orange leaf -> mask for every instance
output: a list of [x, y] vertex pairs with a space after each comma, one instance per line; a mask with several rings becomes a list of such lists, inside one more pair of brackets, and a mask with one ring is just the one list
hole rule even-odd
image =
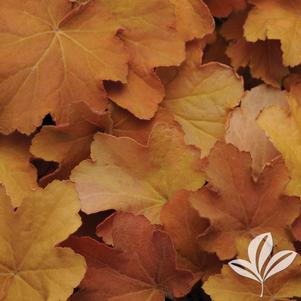
[[137, 117], [143, 119], [148, 119], [152, 118], [158, 108], [158, 104], [163, 100], [164, 94], [164, 90], [161, 83], [154, 73], [153, 68], [161, 66], [169, 66], [178, 65], [185, 59], [185, 40], [178, 33], [176, 29], [176, 20], [175, 9], [171, 2], [167, 0], [156, 0], [146, 1], [134, 0], [125, 5], [123, 0], [118, 0], [113, 2], [109, 0], [104, 0], [106, 4], [112, 11], [116, 19], [116, 25], [122, 28], [119, 34], [126, 46], [126, 49], [130, 56], [130, 68], [127, 85], [122, 85], [120, 89], [112, 88], [108, 88], [109, 97], [120, 106], [128, 110]]
[[213, 32], [215, 27], [214, 20], [208, 8], [204, 3], [203, 0], [170, 0], [175, 6], [175, 11], [177, 19], [177, 29], [182, 37], [187, 41], [195, 39], [200, 39], [209, 34]]
[[[120, 105], [130, 110], [140, 118], [148, 119], [153, 116], [164, 96], [162, 85], [154, 73], [153, 68], [159, 66], [179, 65], [184, 60], [184, 48], [185, 42], [176, 31], [176, 18], [173, 5], [167, 0], [156, 0], [148, 1], [147, 5], [138, 1], [124, 5], [123, 1], [115, 1], [113, 6], [110, 1], [102, 0], [89, 1], [73, 6], [71, 2], [58, 0], [46, 4], [37, 2], [33, 5], [27, 7], [23, 2], [10, 0], [0, 5], [0, 18], [1, 22], [0, 33], [2, 40], [0, 51], [0, 60], [5, 62], [0, 67], [1, 84], [0, 88], [1, 94], [0, 102], [4, 108], [0, 118], [2, 126], [1, 131], [7, 133], [17, 129], [25, 133], [31, 133], [40, 123], [44, 115], [50, 112], [61, 125], [68, 121], [70, 103], [85, 100], [94, 111], [103, 112], [107, 104], [101, 80], [109, 80], [124, 83], [129, 79], [129, 86], [123, 88], [120, 95], [109, 90], [110, 97]], [[129, 92], [137, 104], [132, 107], [128, 97]], [[147, 98], [139, 98], [144, 89], [148, 89]], [[131, 70], [128, 76], [128, 62]], [[30, 103], [32, 110], [26, 110]], [[51, 68], [51, 78], [47, 75]]]
[[33, 138], [30, 150], [33, 155], [46, 161], [53, 161], [59, 163], [59, 168], [52, 173], [40, 179], [40, 184], [44, 186], [54, 179], [67, 179], [70, 175], [71, 170], [82, 161], [90, 156], [90, 147], [95, 133], [101, 129], [110, 129], [112, 121], [108, 113], [100, 114], [94, 114], [85, 103], [76, 103], [71, 106], [70, 120], [68, 125], [54, 126], [44, 126], [38, 134]]
[[128, 75], [127, 81], [127, 85], [117, 84], [113, 83], [106, 86], [108, 91], [109, 97], [117, 104], [121, 107], [126, 109], [132, 113], [137, 117], [143, 119], [151, 119], [154, 115], [157, 110], [159, 105], [165, 96], [164, 87], [159, 78], [154, 71], [147, 72], [135, 70], [134, 68], [130, 68]]
[[17, 130], [29, 134], [41, 123], [43, 117], [50, 112], [59, 124], [68, 121], [70, 103], [85, 100], [96, 112], [103, 112], [106, 106], [105, 94], [101, 84], [101, 79], [126, 81], [128, 56], [123, 43], [116, 35], [120, 27], [113, 23], [114, 17], [102, 0], [90, 1], [73, 9], [71, 2], [67, 1], [56, 0], [45, 2], [38, 1], [26, 2], [19, 0], [0, 1], [0, 35], [1, 39], [0, 52], [0, 105], [1, 109], [0, 120], [0, 132], [8, 133]]

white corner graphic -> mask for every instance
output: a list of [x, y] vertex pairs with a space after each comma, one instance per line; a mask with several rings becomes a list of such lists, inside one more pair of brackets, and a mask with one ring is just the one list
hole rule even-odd
[[270, 258], [269, 258], [273, 250], [273, 239], [271, 233], [265, 233], [255, 237], [250, 243], [248, 249], [249, 261], [241, 259], [236, 259], [229, 262], [229, 266], [237, 273], [242, 276], [256, 281], [261, 284], [261, 290], [260, 297], [263, 297], [264, 293], [264, 282], [269, 278], [285, 269], [293, 262], [296, 257], [297, 253], [293, 251], [289, 250], [284, 250], [279, 252], [275, 254]]

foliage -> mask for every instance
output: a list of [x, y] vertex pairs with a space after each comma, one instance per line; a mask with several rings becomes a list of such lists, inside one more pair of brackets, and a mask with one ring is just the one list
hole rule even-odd
[[[0, 8], [0, 301], [153, 301], [176, 300], [187, 301], [300, 300], [301, 296], [300, 240], [301, 236], [301, 0], [65, 0], [1, 0]], [[273, 267], [278, 266], [277, 272], [259, 273]], [[247, 249], [255, 245], [257, 252]]]

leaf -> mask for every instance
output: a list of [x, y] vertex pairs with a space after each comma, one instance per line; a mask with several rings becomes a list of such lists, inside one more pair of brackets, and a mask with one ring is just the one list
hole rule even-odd
[[281, 44], [281, 49], [283, 53], [283, 61], [285, 66], [295, 66], [301, 63], [301, 37], [300, 26], [298, 26], [301, 20], [300, 14], [296, 14], [296, 10], [300, 10], [301, 4], [299, 0], [295, 1], [284, 1], [262, 0], [250, 0], [255, 6], [250, 12], [244, 26], [244, 35], [247, 41], [254, 42], [258, 40], [264, 40], [269, 39], [280, 40]]
[[285, 192], [290, 195], [301, 195], [301, 187], [300, 183], [301, 171], [301, 155], [300, 148], [301, 144], [300, 117], [300, 107], [299, 103], [301, 98], [301, 84], [292, 85], [288, 98], [289, 108], [282, 108], [278, 106], [267, 108], [259, 115], [257, 123], [265, 132], [268, 135], [276, 149], [281, 153], [290, 172], [291, 179], [286, 188]]
[[227, 65], [231, 65], [230, 59], [229, 58], [226, 54], [226, 50], [228, 45], [228, 43], [222, 36], [218, 34], [214, 40], [215, 41], [210, 41], [208, 46], [206, 47], [203, 58], [203, 64], [205, 64], [211, 62], [218, 62]]
[[[225, 138], [225, 142], [234, 144], [239, 150], [250, 152], [252, 159], [252, 165], [254, 177], [258, 177], [267, 163], [279, 155], [279, 153], [268, 139], [262, 129], [258, 127], [256, 120], [261, 111], [271, 106], [276, 105], [283, 107], [287, 106], [287, 96], [286, 92], [274, 89], [265, 85], [260, 85], [246, 92], [241, 102], [241, 106], [232, 112], [228, 121]], [[244, 127], [244, 131], [240, 130]]]
[[129, 111], [139, 118], [144, 119], [151, 119], [154, 115], [158, 109], [158, 106], [165, 96], [164, 87], [157, 75], [152, 71], [147, 72], [135, 70], [132, 67], [129, 71], [126, 85], [115, 84], [107, 85], [107, 89], [110, 99], [112, 100], [121, 107]]
[[200, 218], [199, 213], [191, 205], [188, 200], [189, 192], [185, 191], [180, 191], [164, 205], [161, 211], [161, 219], [165, 232], [166, 230], [173, 240], [177, 251], [177, 262], [179, 267], [186, 269], [188, 269], [194, 273], [195, 281], [198, 281], [200, 278], [204, 280], [210, 275], [217, 272], [219, 270], [220, 266], [216, 256], [205, 252], [200, 249], [198, 240], [201, 235], [205, 233], [209, 225], [208, 220]]
[[1, 156], [0, 165], [0, 181], [4, 186], [7, 194], [10, 198], [13, 207], [18, 207], [22, 203], [23, 199], [32, 193], [38, 187], [37, 182], [37, 173], [33, 165], [30, 164], [30, 160], [31, 156], [29, 151], [30, 143], [30, 138], [20, 134], [16, 133], [9, 136], [0, 135], [0, 158]]
[[216, 0], [207, 0], [205, 1], [212, 13], [214, 17], [226, 17], [230, 15], [232, 11], [237, 11], [242, 10], [246, 8], [246, 1], [244, 0], [226, 0], [222, 1]]
[[118, 33], [126, 47], [126, 49], [130, 56], [129, 61], [129, 67], [128, 81], [127, 85], [121, 85], [121, 89], [108, 89], [109, 97], [120, 106], [128, 110], [140, 119], [148, 119], [152, 118], [158, 108], [158, 104], [163, 100], [164, 94], [163, 86], [153, 71], [154, 67], [179, 65], [185, 59], [185, 40], [178, 33], [176, 29], [177, 23], [175, 9], [171, 2], [167, 0], [152, 0], [147, 2], [139, 0], [130, 1], [125, 5], [124, 0], [117, 0], [113, 2], [109, 0], [103, 0], [111, 10], [116, 19], [116, 26], [123, 29]]
[[[174, 242], [177, 255], [177, 267], [188, 270], [193, 272], [194, 278], [193, 282], [196, 282], [201, 279], [203, 280], [207, 279], [209, 275], [216, 273], [220, 268], [220, 264], [216, 256], [203, 251], [199, 248], [198, 237], [208, 229], [208, 221], [205, 219], [201, 219], [197, 211], [189, 204], [188, 199], [189, 193], [186, 191], [180, 191], [164, 205], [161, 211], [161, 220], [163, 225], [163, 229], [167, 232]], [[114, 243], [112, 237], [114, 220], [116, 216], [115, 212], [98, 225], [96, 230], [97, 236], [101, 237], [106, 244], [113, 245]]]
[[64, 183], [55, 181], [44, 190], [39, 189], [27, 198], [15, 212], [2, 188], [0, 192], [1, 196], [0, 213], [1, 217], [0, 226], [0, 280], [2, 292], [6, 301], [27, 300], [37, 301], [46, 300], [66, 300], [83, 277], [85, 272], [85, 263], [82, 257], [74, 253], [71, 249], [55, 247], [57, 244], [64, 240], [80, 226], [81, 222], [78, 214], [79, 208], [79, 202], [72, 183]]
[[27, 134], [31, 133], [41, 123], [42, 119], [47, 113], [51, 113], [59, 125], [68, 121], [70, 103], [84, 100], [94, 111], [103, 112], [106, 106], [105, 93], [100, 80], [119, 80], [125, 83], [128, 70], [128, 54], [123, 43], [115, 34], [120, 28], [112, 22], [114, 18], [109, 10], [101, 0], [90, 1], [84, 5], [80, 5], [73, 9], [69, 1], [54, 0], [50, 2], [40, 1], [31, 2], [18, 0], [0, 1], [0, 36], [1, 40], [0, 55], [1, 64], [0, 69], [0, 105], [1, 109], [0, 122], [0, 130], [4, 133], [10, 133], [16, 129]]
[[102, 240], [105, 244], [113, 246], [114, 242], [113, 241], [113, 232], [114, 220], [116, 216], [117, 212], [115, 212], [113, 213], [107, 217], [97, 225], [96, 230], [96, 235], [102, 239]]
[[184, 50], [185, 45], [183, 40], [177, 33], [176, 28], [175, 7], [167, 0], [153, 0], [146, 2], [139, 0], [134, 0], [125, 4], [123, 0], [117, 0], [113, 2], [110, 0], [104, 0], [104, 2], [111, 10], [119, 27], [123, 29], [119, 34], [122, 38], [130, 55], [130, 62], [133, 67], [139, 70], [149, 70], [159, 66], [165, 66], [178, 65], [184, 60], [185, 56]]
[[200, 238], [200, 244], [203, 249], [210, 252], [216, 252], [221, 260], [233, 258], [236, 253], [235, 242], [235, 238], [243, 234], [247, 234], [251, 236], [265, 232], [272, 232], [276, 234], [280, 237], [287, 237], [288, 233], [284, 229], [289, 229], [295, 218], [299, 215], [300, 207], [300, 199], [281, 195], [289, 180], [288, 172], [282, 160], [279, 158], [266, 167], [256, 182], [252, 179], [251, 168], [251, 159], [248, 153], [240, 152], [233, 146], [229, 144], [217, 143], [209, 155], [208, 159], [204, 160], [204, 171], [209, 183], [198, 192], [191, 193], [190, 200], [194, 208], [197, 209], [201, 217], [209, 219], [211, 225], [210, 230], [204, 236]]
[[[124, 5], [123, 1], [114, 2], [103, 0], [87, 1], [74, 6], [71, 2], [56, 0], [50, 3], [36, 2], [32, 5], [27, 5], [20, 1], [9, 0], [0, 5], [0, 18], [1, 22], [0, 33], [1, 37], [0, 60], [4, 62], [1, 66], [0, 72], [1, 84], [0, 88], [1, 94], [0, 103], [3, 110], [0, 116], [1, 132], [8, 133], [16, 129], [27, 134], [31, 133], [47, 113], [51, 113], [59, 125], [68, 122], [70, 103], [85, 101], [95, 112], [102, 113], [107, 105], [106, 94], [102, 84], [102, 80], [118, 81], [124, 84], [129, 78], [129, 92], [140, 93], [146, 88], [155, 94], [146, 99], [142, 99], [136, 94], [136, 106], [128, 108], [131, 102], [108, 91], [112, 99], [141, 118], [149, 119], [153, 116], [164, 96], [162, 85], [154, 73], [153, 68], [161, 66], [179, 65], [184, 59], [184, 48], [185, 42], [176, 31], [176, 18], [173, 5], [168, 1], [151, 0], [146, 4], [138, 0]], [[50, 67], [52, 77], [47, 76]], [[32, 110], [26, 110], [30, 104]]]
[[[168, 1], [151, 0], [146, 7], [145, 2], [137, 1], [125, 11], [116, 9], [116, 3], [110, 4], [121, 25], [127, 29], [121, 33], [131, 54], [131, 63], [127, 81], [127, 84], [117, 87], [113, 85], [108, 90], [110, 98], [122, 107], [128, 110], [140, 119], [149, 119], [154, 116], [159, 104], [163, 99], [165, 95], [163, 86], [160, 80], [153, 70], [156, 67], [178, 65], [184, 60], [184, 41], [192, 40], [194, 38], [200, 38], [213, 31], [214, 27], [213, 19], [205, 5], [200, 0], [187, 0], [183, 1], [173, 0], [170, 2], [176, 7], [174, 12], [171, 5]], [[143, 20], [147, 26], [142, 27], [133, 22], [133, 14], [137, 19], [137, 23]], [[161, 14], [160, 22], [159, 24], [156, 17]], [[176, 34], [175, 29], [179, 30], [179, 35]], [[138, 33], [134, 36], [132, 32]], [[141, 58], [138, 54], [141, 53]]]
[[38, 134], [33, 139], [30, 151], [35, 157], [40, 158], [46, 161], [52, 161], [60, 163], [59, 168], [52, 173], [40, 179], [40, 184], [45, 185], [52, 181], [54, 179], [67, 179], [70, 175], [72, 169], [82, 161], [90, 156], [90, 148], [94, 135], [98, 130], [110, 128], [112, 122], [108, 113], [104, 114], [94, 114], [85, 103], [76, 103], [78, 104], [73, 104], [69, 124], [58, 126], [44, 126]]
[[183, 189], [196, 190], [204, 184], [204, 178], [198, 167], [200, 153], [196, 148], [184, 144], [183, 132], [176, 126], [161, 123], [155, 126], [152, 132], [147, 146], [142, 145], [130, 138], [119, 138], [109, 135], [100, 133], [95, 136], [91, 151], [91, 160], [82, 162], [72, 173], [71, 179], [75, 182], [81, 200], [82, 210], [88, 214], [109, 209], [123, 210], [146, 215], [154, 223], [160, 223], [160, 211], [165, 202], [177, 191]]
[[157, 227], [150, 224], [144, 216], [137, 216], [127, 213], [118, 213], [114, 219], [113, 230], [114, 249], [87, 237], [78, 238], [73, 237], [66, 243], [85, 257], [88, 265], [88, 270], [86, 275], [80, 286], [81, 290], [70, 300], [78, 300], [85, 301], [100, 300], [105, 301], [109, 300], [132, 301], [140, 300], [159, 301], [165, 301], [165, 295], [179, 297], [188, 293], [191, 288], [191, 284], [192, 276], [190, 272], [176, 268], [174, 247], [167, 233], [162, 231]]
[[182, 127], [185, 133], [185, 142], [199, 147], [202, 151], [202, 156], [206, 156], [215, 142], [224, 136], [226, 116], [230, 110], [238, 104], [243, 93], [243, 85], [242, 81], [230, 67], [217, 63], [209, 63], [201, 66], [194, 59], [190, 59], [183, 64], [177, 75], [166, 87], [166, 98], [162, 105], [173, 115], [175, 119]]
[[116, 106], [110, 106], [109, 108], [110, 116], [113, 122], [112, 127], [109, 133], [118, 137], [128, 137], [133, 139], [142, 144], [147, 144], [151, 132], [156, 123], [162, 123], [162, 122], [170, 124], [174, 123], [172, 115], [168, 114], [164, 108], [160, 107], [153, 119], [148, 121], [139, 119], [134, 116], [127, 111]]
[[200, 39], [213, 32], [215, 27], [214, 20], [207, 6], [204, 4], [203, 0], [170, 0], [175, 6], [175, 11], [177, 19], [177, 29], [182, 37], [187, 41], [190, 41], [197, 38]]
[[[264, 285], [264, 293], [262, 299], [260, 296], [260, 284], [254, 281], [236, 274], [230, 267], [225, 264], [222, 269], [222, 273], [210, 277], [203, 287], [206, 293], [211, 296], [211, 299], [215, 301], [222, 301], [228, 298], [230, 301], [241, 301], [243, 297], [247, 301], [256, 301], [260, 300], [267, 301], [277, 301], [295, 299], [301, 295], [301, 292], [299, 284], [301, 280], [300, 259], [299, 257], [292, 265], [277, 275], [277, 277], [268, 279]], [[239, 257], [243, 257], [243, 253], [247, 250], [248, 242], [243, 236], [238, 238]], [[276, 245], [276, 251], [286, 248], [293, 250], [293, 245], [281, 242], [279, 245]]]
[[243, 27], [248, 13], [244, 11], [233, 15], [222, 25], [221, 33], [224, 38], [231, 41], [226, 51], [226, 53], [231, 60], [231, 65], [237, 70], [241, 67], [249, 66], [252, 76], [256, 78], [261, 79], [266, 83], [274, 87], [281, 88], [282, 80], [289, 72], [287, 67], [283, 66], [282, 59], [282, 54], [279, 41], [273, 40], [258, 41], [254, 43], [248, 42], [244, 39]]

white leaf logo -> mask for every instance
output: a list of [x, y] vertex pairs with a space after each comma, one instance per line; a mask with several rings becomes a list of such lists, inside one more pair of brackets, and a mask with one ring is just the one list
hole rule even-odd
[[249, 244], [248, 251], [249, 261], [241, 259], [236, 259], [229, 262], [229, 266], [238, 274], [242, 276], [256, 281], [261, 284], [261, 292], [260, 297], [263, 297], [264, 289], [264, 283], [267, 279], [285, 269], [292, 263], [297, 255], [295, 251], [285, 250], [281, 251], [275, 254], [270, 258], [271, 254], [273, 250], [273, 239], [271, 233], [265, 233], [255, 237]]

